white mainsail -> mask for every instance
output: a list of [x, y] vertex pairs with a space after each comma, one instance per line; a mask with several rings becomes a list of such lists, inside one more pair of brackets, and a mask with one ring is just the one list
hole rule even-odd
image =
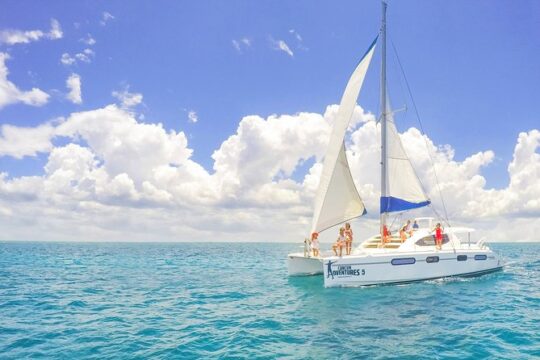
[[387, 99], [386, 122], [386, 145], [387, 178], [386, 181], [386, 196], [381, 197], [381, 213], [386, 212], [400, 211], [427, 206], [430, 202], [424, 191], [411, 163], [404, 149], [398, 132], [394, 122], [393, 114], [390, 108], [389, 102]]
[[330, 138], [324, 161], [319, 185], [315, 199], [315, 206], [312, 227], [312, 232], [319, 232], [337, 224], [365, 214], [365, 207], [354, 183], [345, 154], [344, 141], [345, 134], [356, 105], [357, 99], [374, 51], [376, 38], [362, 59], [357, 66], [349, 80], [344, 92]]

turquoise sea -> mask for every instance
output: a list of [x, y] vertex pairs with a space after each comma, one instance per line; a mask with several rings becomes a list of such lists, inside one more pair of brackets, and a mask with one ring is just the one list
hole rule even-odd
[[492, 248], [500, 252], [510, 264], [503, 271], [475, 278], [423, 282], [404, 285], [341, 289], [324, 289], [322, 277], [288, 278], [286, 271], [286, 253], [298, 249], [298, 244], [190, 243], [173, 244], [103, 243], [38, 243], [0, 242], [0, 358], [93, 359], [289, 358], [310, 359], [403, 358], [523, 359], [540, 357], [540, 244], [493, 244]]

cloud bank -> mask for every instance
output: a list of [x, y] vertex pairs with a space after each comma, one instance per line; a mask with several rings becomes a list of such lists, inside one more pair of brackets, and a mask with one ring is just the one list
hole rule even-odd
[[[0, 174], [0, 225], [3, 229], [2, 239], [48, 240], [249, 241], [301, 241], [309, 230], [313, 200], [332, 123], [337, 111], [337, 105], [328, 106], [324, 114], [308, 113], [262, 117], [252, 114], [241, 119], [236, 130], [214, 151], [212, 169], [206, 169], [192, 159], [193, 152], [183, 131], [165, 130], [161, 124], [141, 122], [125, 102], [135, 101], [126, 92], [117, 94], [122, 106], [110, 105], [94, 110], [73, 113], [65, 119], [31, 128], [2, 125], [0, 140], [0, 156], [19, 158], [41, 154], [47, 159], [40, 175], [13, 177], [6, 173]], [[489, 150], [470, 155], [462, 161], [456, 161], [451, 145], [439, 146], [412, 127], [401, 133], [403, 143], [435, 207], [441, 208], [434, 172], [426, 147], [433, 155], [436, 171], [450, 217], [454, 224], [477, 226], [490, 241], [538, 240], [540, 229], [540, 154], [540, 130], [521, 133], [516, 142], [513, 158], [508, 166], [509, 184], [505, 189], [488, 189], [481, 171], [493, 161], [494, 153]], [[363, 239], [377, 230], [379, 186], [379, 131], [374, 116], [357, 107], [347, 137], [348, 157], [359, 190], [370, 214], [354, 222], [355, 232]], [[429, 209], [422, 209], [410, 216], [429, 213]]]

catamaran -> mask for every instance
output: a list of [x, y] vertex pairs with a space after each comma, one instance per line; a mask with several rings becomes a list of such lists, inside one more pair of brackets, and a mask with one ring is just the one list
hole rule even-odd
[[381, 186], [380, 209], [380, 232], [364, 241], [348, 255], [337, 256], [330, 251], [313, 256], [309, 238], [304, 241], [304, 251], [288, 255], [288, 275], [308, 275], [323, 274], [325, 287], [346, 286], [359, 286], [408, 282], [457, 276], [473, 276], [499, 270], [503, 267], [503, 259], [486, 245], [484, 239], [471, 241], [472, 229], [447, 226], [443, 233], [434, 234], [435, 222], [445, 222], [434, 218], [414, 218], [418, 226], [414, 229], [408, 228], [408, 236], [399, 236], [390, 229], [389, 218], [393, 215], [432, 205], [426, 194], [403, 147], [387, 98], [386, 63], [386, 16], [387, 4], [382, 1], [382, 22], [380, 32], [356, 67], [346, 86], [329, 140], [315, 201], [311, 234], [317, 234], [330, 228], [366, 214], [366, 209], [356, 187], [348, 164], [344, 139], [351, 118], [366, 74], [378, 41], [381, 41], [381, 68], [380, 91], [381, 113], [380, 119], [381, 133]]

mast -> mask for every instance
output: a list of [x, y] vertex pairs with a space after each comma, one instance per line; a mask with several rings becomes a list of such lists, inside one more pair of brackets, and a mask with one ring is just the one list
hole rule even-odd
[[[386, 133], [387, 129], [386, 118], [387, 105], [386, 104], [387, 100], [386, 91], [386, 15], [387, 3], [383, 0], [382, 3], [382, 17], [381, 32], [382, 50], [381, 73], [381, 81], [380, 85], [381, 91], [380, 97], [381, 109], [381, 199], [386, 198], [387, 196], [387, 137]], [[382, 240], [383, 228], [386, 224], [387, 213], [382, 211], [383, 207], [382, 200], [381, 202], [380, 224], [381, 238]]]

